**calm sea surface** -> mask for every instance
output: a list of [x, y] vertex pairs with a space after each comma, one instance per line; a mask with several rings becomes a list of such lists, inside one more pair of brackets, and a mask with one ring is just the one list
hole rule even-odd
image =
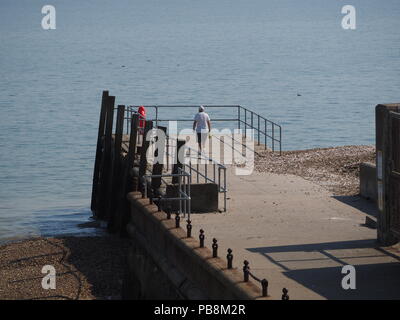
[[[283, 129], [283, 150], [354, 144], [374, 144], [374, 106], [379, 103], [400, 101], [400, 2], [396, 0], [373, 1], [367, 0], [337, 1], [333, 0], [215, 1], [172, 0], [168, 1], [116, 1], [0, 0], [0, 241], [36, 235], [91, 233], [92, 229], [77, 229], [76, 224], [87, 221], [90, 215], [91, 184], [101, 93], [105, 88], [118, 98], [116, 104], [241, 104], [282, 125]], [[57, 30], [44, 31], [41, 27], [41, 8], [48, 3], [56, 7]], [[341, 29], [341, 7], [346, 4], [354, 5], [357, 11], [357, 30]]]

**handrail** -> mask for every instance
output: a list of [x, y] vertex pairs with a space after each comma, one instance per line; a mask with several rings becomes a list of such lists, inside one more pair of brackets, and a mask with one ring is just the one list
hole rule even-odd
[[[261, 115], [254, 112], [247, 108], [240, 105], [202, 105], [206, 108], [210, 109], [214, 108], [215, 109], [228, 108], [237, 110], [237, 118], [215, 118], [211, 120], [214, 122], [237, 122], [237, 128], [241, 130], [241, 126], [244, 126], [244, 135], [247, 136], [246, 129], [250, 128], [254, 130], [257, 137], [258, 145], [262, 144], [262, 136], [264, 139], [263, 143], [266, 150], [269, 147], [267, 142], [270, 142], [271, 149], [274, 153], [277, 145], [280, 155], [282, 151], [282, 126], [268, 119]], [[144, 105], [145, 108], [151, 108], [155, 110], [155, 115], [153, 119], [156, 123], [161, 122], [175, 121], [180, 122], [190, 122], [194, 119], [178, 119], [160, 118], [159, 113], [162, 109], [185, 108], [197, 108], [201, 106], [197, 105]], [[137, 108], [140, 106], [130, 106], [128, 108]], [[249, 114], [249, 119], [246, 118]]]

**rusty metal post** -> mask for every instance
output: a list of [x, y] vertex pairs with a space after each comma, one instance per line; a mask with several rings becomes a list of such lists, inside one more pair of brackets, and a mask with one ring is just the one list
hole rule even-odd
[[261, 281], [262, 289], [262, 295], [263, 297], [267, 297], [268, 295], [268, 282], [265, 278]]
[[227, 251], [228, 252], [227, 257], [227, 269], [232, 269], [232, 264], [233, 260], [232, 249], [229, 248]]
[[288, 291], [288, 289], [284, 288], [282, 290], [283, 293], [281, 299], [284, 300], [289, 300]]
[[200, 247], [203, 248], [204, 246], [204, 238], [205, 240], [204, 230], [202, 229], [200, 229], [200, 233], [199, 237], [200, 243]]
[[215, 238], [213, 238], [213, 242], [212, 246], [213, 252], [213, 258], [215, 258], [219, 255], [217, 253], [218, 251], [218, 246], [217, 239]]
[[250, 267], [249, 266], [249, 262], [246, 260], [244, 260], [243, 272], [244, 278], [244, 282], [248, 282], [249, 280], [249, 271]]
[[192, 225], [191, 224], [191, 220], [187, 220], [187, 237], [190, 238], [191, 236]]

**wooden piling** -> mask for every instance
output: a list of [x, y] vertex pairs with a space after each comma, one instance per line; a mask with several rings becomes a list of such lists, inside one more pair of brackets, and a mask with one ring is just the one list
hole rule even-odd
[[114, 145], [112, 165], [112, 169], [110, 175], [110, 182], [108, 194], [109, 198], [107, 211], [108, 221], [108, 228], [110, 231], [114, 231], [115, 219], [115, 212], [117, 207], [118, 195], [120, 191], [121, 174], [121, 151], [123, 131], [125, 111], [125, 105], [119, 105], [117, 109], [117, 117], [115, 133], [114, 140]]
[[134, 165], [134, 160], [136, 152], [137, 142], [138, 130], [139, 120], [139, 116], [138, 114], [134, 114], [132, 115], [131, 124], [131, 129], [129, 143], [129, 147], [127, 156], [128, 168], [128, 172], [130, 172]]
[[91, 209], [94, 216], [96, 216], [96, 198], [98, 190], [99, 177], [100, 173], [100, 167], [102, 155], [104, 131], [106, 115], [106, 101], [109, 95], [109, 91], [103, 91], [102, 96], [101, 106], [100, 113], [98, 131], [98, 135], [96, 151], [94, 168], [93, 177], [92, 191], [91, 202]]
[[128, 153], [122, 160], [122, 171], [121, 190], [119, 194], [118, 207], [116, 213], [116, 224], [115, 228], [119, 231], [119, 235], [126, 238], [127, 234], [126, 227], [130, 220], [130, 210], [128, 201], [126, 197], [128, 192], [132, 191], [133, 185], [131, 172], [134, 166], [134, 162], [136, 151], [139, 120], [139, 114], [133, 114], [131, 120], [131, 127]]
[[100, 170], [99, 191], [99, 197], [96, 197], [98, 201], [96, 206], [99, 218], [105, 218], [106, 216], [107, 205], [109, 198], [107, 193], [109, 188], [110, 182], [110, 172], [112, 168], [112, 156], [111, 152], [112, 144], [112, 132], [114, 112], [115, 96], [109, 96], [106, 101], [106, 116], [105, 127], [104, 144], [104, 148], [101, 166]]

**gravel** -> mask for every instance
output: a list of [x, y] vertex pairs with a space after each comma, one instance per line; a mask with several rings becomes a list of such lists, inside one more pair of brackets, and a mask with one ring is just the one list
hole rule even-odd
[[316, 183], [324, 187], [336, 195], [355, 195], [359, 194], [359, 163], [364, 162], [375, 163], [375, 146], [340, 146], [342, 147], [325, 148], [321, 148], [293, 151], [284, 151], [281, 156], [278, 154], [265, 151], [255, 156], [255, 170], [261, 172], [268, 172], [280, 174], [291, 174], [299, 176], [305, 179]]
[[[100, 299], [104, 300], [115, 299], [120, 299], [125, 262], [129, 241], [112, 236], [104, 236], [102, 237], [73, 237], [51, 238], [36, 238], [0, 246], [0, 299], [26, 299], [77, 300]], [[42, 289], [42, 280], [45, 275], [41, 272], [44, 265], [53, 265], [56, 271], [56, 289]]]

